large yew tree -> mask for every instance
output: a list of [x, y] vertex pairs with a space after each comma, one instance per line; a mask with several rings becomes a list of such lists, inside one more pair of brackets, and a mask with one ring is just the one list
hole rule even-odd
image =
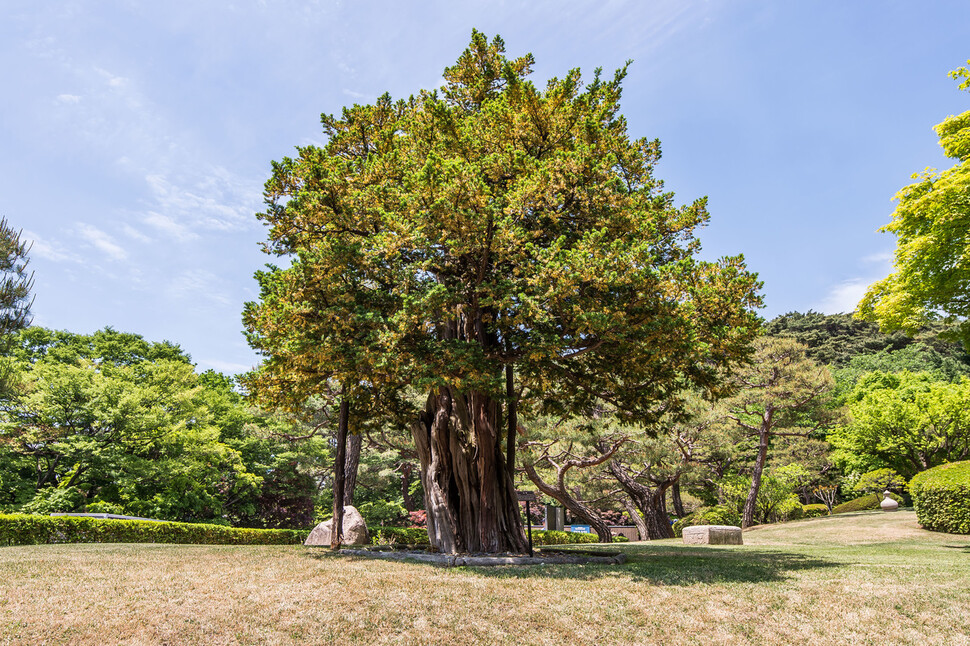
[[267, 209], [258, 216], [270, 227], [266, 251], [286, 257], [288, 266], [260, 272], [261, 300], [247, 305], [243, 316], [251, 344], [267, 357], [251, 378], [248, 387], [266, 403], [294, 402], [338, 384], [356, 419], [407, 407], [406, 393], [419, 392], [423, 403], [406, 415], [421, 465], [430, 540], [443, 552], [522, 552], [525, 547], [513, 482], [516, 416], [539, 410], [578, 415], [603, 400], [643, 420], [676, 403], [675, 394], [692, 385], [717, 390], [725, 369], [742, 358], [757, 327], [758, 283], [739, 256], [702, 263], [694, 233], [708, 218], [704, 199], [679, 208], [651, 173], [660, 154], [658, 141], [632, 140], [618, 108], [625, 68], [606, 81], [598, 74], [585, 86], [577, 69], [539, 89], [527, 80], [534, 58], [506, 59], [502, 40], [473, 32], [470, 46], [444, 74], [445, 86], [396, 102], [388, 96], [321, 117], [327, 144], [298, 148], [298, 157], [276, 162], [265, 192]]

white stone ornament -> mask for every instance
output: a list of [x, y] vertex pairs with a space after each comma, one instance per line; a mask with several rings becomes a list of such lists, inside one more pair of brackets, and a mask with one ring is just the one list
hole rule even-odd
[[880, 506], [883, 511], [895, 511], [899, 508], [899, 503], [890, 497], [891, 492], [887, 490], [884, 493], [884, 499], [881, 501]]

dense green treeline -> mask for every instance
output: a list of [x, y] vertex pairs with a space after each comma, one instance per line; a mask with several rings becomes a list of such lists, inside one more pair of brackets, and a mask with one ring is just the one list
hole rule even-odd
[[197, 375], [190, 359], [176, 344], [148, 342], [139, 336], [106, 329], [87, 335], [30, 327], [12, 336], [4, 362], [10, 385], [2, 400], [3, 425], [0, 437], [0, 510], [28, 512], [83, 511], [116, 513], [185, 522], [212, 522], [255, 527], [305, 527], [313, 522], [313, 502], [319, 490], [319, 474], [329, 452], [325, 439], [316, 436], [294, 443], [283, 438], [292, 432], [293, 421], [259, 411], [247, 405], [228, 377], [209, 371]]
[[908, 478], [943, 462], [967, 459], [970, 448], [970, 357], [942, 324], [923, 328], [915, 337], [881, 333], [876, 325], [845, 314], [827, 315], [792, 312], [766, 323], [764, 336], [755, 342], [751, 363], [735, 372], [733, 394], [714, 402], [698, 395], [683, 415], [662, 417], [657, 424], [639, 427], [604, 410], [601, 418], [567, 423], [549, 420], [534, 424], [522, 455], [529, 478], [582, 522], [595, 525], [599, 518], [641, 524], [641, 534], [662, 539], [668, 519], [696, 514], [697, 519], [721, 518], [746, 525], [803, 517], [861, 497], [860, 505], [871, 507], [886, 488], [905, 496]]
[[[897, 479], [866, 488], [867, 474], [890, 470], [902, 483], [933, 465], [970, 458], [970, 360], [959, 344], [940, 339], [937, 329], [912, 338], [881, 334], [872, 324], [851, 320], [849, 315], [789, 314], [769, 322], [751, 364], [739, 373], [736, 394], [714, 403], [698, 396], [682, 415], [650, 425], [635, 425], [603, 408], [599, 418], [568, 422], [523, 418], [518, 488], [539, 489], [547, 503], [567, 506], [570, 521], [639, 524], [644, 534], [662, 538], [671, 519], [709, 508], [733, 509], [739, 520], [749, 502], [752, 524], [797, 517], [829, 496], [831, 505], [888, 486], [905, 492]], [[332, 508], [331, 413], [309, 402], [302, 416], [275, 414], [251, 407], [229, 377], [210, 371], [199, 374], [179, 346], [109, 329], [87, 335], [30, 327], [11, 336], [1, 360], [7, 378], [2, 400], [3, 425], [0, 434], [0, 512], [43, 513], [70, 511], [107, 512], [185, 522], [203, 522], [248, 527], [309, 527]], [[418, 465], [405, 433], [372, 428], [359, 455], [355, 500], [371, 524], [406, 525], [421, 522], [423, 505]], [[785, 408], [796, 391], [788, 383], [754, 390], [743, 383], [758, 373], [760, 360], [773, 371], [789, 352], [795, 355], [788, 378], [818, 392], [810, 407]], [[562, 468], [562, 464], [604, 457], [595, 467]], [[765, 430], [761, 414], [771, 406], [775, 425]], [[760, 468], [759, 487], [752, 495], [752, 482]]]

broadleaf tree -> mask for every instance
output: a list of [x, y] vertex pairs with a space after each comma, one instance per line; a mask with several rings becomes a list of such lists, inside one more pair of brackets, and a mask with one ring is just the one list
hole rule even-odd
[[[897, 204], [890, 223], [880, 229], [897, 235], [893, 274], [870, 286], [859, 306], [859, 315], [879, 323], [883, 329], [913, 332], [929, 321], [942, 317], [949, 322], [959, 324], [959, 336], [970, 351], [970, 196], [970, 109], [958, 115], [949, 117], [935, 127], [945, 154], [957, 162], [952, 168], [941, 171], [930, 169], [913, 177], [916, 181], [900, 190], [895, 197]], [[965, 67], [950, 73], [954, 79], [961, 80], [960, 89], [970, 91], [970, 70]]]
[[[266, 210], [258, 216], [270, 227], [266, 251], [286, 257], [286, 266], [259, 272], [260, 299], [244, 309], [250, 344], [266, 357], [246, 385], [258, 399], [278, 405], [307, 398], [335, 383], [346, 385], [353, 416], [373, 416], [392, 411], [409, 426], [420, 462], [430, 539], [441, 551], [524, 551], [525, 543], [514, 489], [508, 423], [511, 413], [581, 414], [603, 401], [644, 420], [676, 405], [676, 393], [692, 385], [717, 392], [726, 368], [743, 359], [758, 327], [759, 284], [740, 256], [709, 262], [699, 260], [695, 230], [709, 219], [704, 199], [679, 207], [652, 172], [660, 155], [659, 142], [630, 138], [619, 104], [626, 67], [607, 80], [598, 71], [588, 84], [575, 69], [539, 88], [529, 81], [533, 57], [506, 58], [503, 40], [473, 31], [470, 45], [444, 74], [445, 86], [395, 102], [389, 96], [322, 117], [326, 145], [298, 147], [296, 157], [276, 162], [265, 190]], [[416, 390], [424, 405], [409, 404]]]
[[933, 373], [887, 373], [873, 372], [864, 376], [848, 396], [848, 407], [852, 417], [849, 423], [833, 430], [828, 439], [836, 449], [835, 458], [847, 472], [889, 468], [908, 479], [920, 472], [948, 461], [959, 461], [970, 458], [970, 379], [966, 378], [955, 384], [935, 379]]

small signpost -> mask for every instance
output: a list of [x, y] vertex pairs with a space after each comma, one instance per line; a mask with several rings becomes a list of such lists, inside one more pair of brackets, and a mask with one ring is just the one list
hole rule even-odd
[[526, 501], [526, 513], [528, 533], [529, 549], [529, 556], [533, 557], [533, 544], [531, 526], [531, 502], [537, 502], [537, 497], [535, 491], [516, 491], [517, 501]]

